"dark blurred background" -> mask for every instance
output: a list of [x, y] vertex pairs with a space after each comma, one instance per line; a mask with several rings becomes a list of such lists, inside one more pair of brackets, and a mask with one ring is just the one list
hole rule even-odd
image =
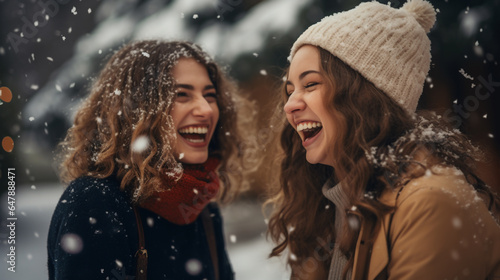
[[[14, 1], [0, 0], [0, 87], [9, 87], [14, 97], [10, 102], [0, 102], [0, 139], [10, 136], [16, 145], [11, 153], [0, 148], [0, 194], [7, 189], [6, 168], [16, 168], [16, 184], [34, 195], [35, 200], [43, 186], [59, 185], [53, 162], [55, 148], [71, 124], [73, 115], [81, 100], [87, 95], [92, 81], [112, 52], [131, 40], [142, 39], [182, 39], [197, 42], [218, 60], [240, 84], [243, 94], [258, 105], [257, 120], [262, 128], [267, 128], [273, 108], [271, 101], [282, 75], [292, 43], [308, 26], [333, 13], [353, 8], [361, 2], [357, 0], [170, 0], [34, 0]], [[457, 128], [466, 134], [485, 151], [486, 159], [478, 168], [480, 177], [500, 193], [500, 121], [499, 111], [500, 73], [498, 63], [500, 55], [500, 0], [430, 0], [437, 10], [437, 22], [429, 35], [432, 42], [432, 64], [418, 108], [435, 110], [442, 114]], [[267, 186], [262, 176], [256, 176], [251, 182], [251, 193], [258, 199]], [[395, 0], [389, 4], [400, 8], [404, 1]], [[0, 201], [0, 207], [6, 208], [6, 202]], [[3, 243], [6, 236], [0, 236]]]

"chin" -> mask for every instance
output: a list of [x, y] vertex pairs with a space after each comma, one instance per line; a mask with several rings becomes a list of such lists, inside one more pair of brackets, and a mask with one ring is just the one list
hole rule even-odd
[[190, 164], [201, 164], [206, 162], [208, 158], [208, 153], [193, 153], [195, 154], [188, 153], [190, 154], [185, 153], [183, 158], [179, 160], [181, 161], [179, 162]]
[[319, 160], [313, 155], [308, 154], [310, 153], [306, 153], [306, 158], [307, 162], [311, 164], [315, 164], [319, 163]]
[[334, 167], [333, 166], [333, 163], [324, 156], [322, 155], [315, 155], [311, 153], [307, 153], [306, 155], [306, 159], [308, 163], [313, 164], [321, 164]]

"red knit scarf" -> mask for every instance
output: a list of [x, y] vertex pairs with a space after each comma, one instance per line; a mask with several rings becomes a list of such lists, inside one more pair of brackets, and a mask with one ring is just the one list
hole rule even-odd
[[183, 164], [184, 170], [182, 177], [177, 181], [173, 177], [166, 175], [163, 176], [164, 185], [163, 186], [163, 191], [158, 192], [150, 199], [141, 204], [142, 207], [152, 211], [171, 222], [180, 225], [190, 224], [195, 221], [198, 216], [204, 208], [217, 193], [219, 189], [219, 180], [215, 170], [219, 164], [219, 159], [215, 158], [210, 158], [203, 164]]

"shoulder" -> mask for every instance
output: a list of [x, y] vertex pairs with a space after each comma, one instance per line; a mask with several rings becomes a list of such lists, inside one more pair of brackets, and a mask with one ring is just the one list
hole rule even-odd
[[[104, 275], [112, 275], [118, 264], [128, 271], [133, 271], [133, 255], [137, 245], [137, 231], [134, 212], [126, 195], [119, 188], [119, 181], [112, 177], [103, 179], [84, 177], [72, 181], [62, 195], [52, 217], [49, 232], [47, 245], [49, 260], [49, 268], [54, 270], [59, 279], [73, 279], [75, 275], [80, 275], [78, 279], [104, 279]], [[76, 245], [75, 250], [70, 246]]]
[[49, 236], [58, 240], [56, 236], [71, 232], [79, 235], [83, 238], [94, 241], [98, 239], [115, 238], [123, 238], [125, 232], [133, 231], [135, 224], [135, 216], [132, 206], [127, 197], [119, 188], [119, 182], [113, 177], [102, 179], [86, 177], [82, 177], [72, 181], [62, 195], [53, 214], [49, 231]]
[[[393, 230], [400, 230], [404, 232], [412, 227], [419, 232], [429, 230], [433, 231], [434, 236], [441, 234], [445, 235], [453, 233], [462, 235], [467, 233], [478, 236], [482, 234], [491, 235], [500, 233], [500, 228], [496, 223], [483, 200], [473, 186], [468, 183], [461, 171], [451, 167], [434, 168], [424, 176], [412, 180], [400, 191], [395, 203], [395, 211], [393, 217]], [[478, 228], [486, 229], [479, 235]]]
[[402, 188], [396, 204], [400, 207], [416, 201], [425, 205], [433, 205], [438, 206], [444, 204], [450, 206], [465, 207], [469, 207], [475, 204], [483, 203], [476, 190], [467, 181], [461, 171], [453, 167], [436, 167], [431, 170], [428, 170], [425, 175], [412, 180]]
[[72, 220], [76, 222], [82, 217], [104, 217], [108, 218], [119, 215], [121, 219], [128, 219], [133, 213], [131, 204], [127, 195], [119, 189], [120, 182], [115, 178], [111, 177], [102, 179], [89, 177], [82, 177], [72, 181], [63, 193], [60, 198], [53, 215], [53, 223]]
[[79, 196], [91, 194], [96, 194], [106, 196], [107, 192], [110, 195], [116, 194], [119, 190], [120, 182], [114, 177], [101, 178], [85, 177], [81, 177], [72, 181], [68, 186], [65, 192], [68, 196]]
[[[500, 263], [500, 253], [500, 229], [487, 209], [486, 205], [471, 185], [466, 180], [462, 173], [453, 167], [447, 167], [430, 171], [424, 176], [412, 180], [399, 191], [399, 195], [392, 194], [394, 198], [395, 210], [392, 216], [392, 222], [388, 222], [389, 228], [389, 237], [392, 249], [390, 270], [396, 279], [404, 278], [411, 274], [414, 279], [424, 279], [424, 274], [417, 277], [418, 273], [438, 276], [442, 279], [452, 279], [461, 273], [461, 268], [469, 270], [471, 275], [484, 275], [477, 277], [484, 279], [485, 273]], [[444, 272], [443, 267], [454, 267]], [[473, 258], [476, 262], [470, 262]], [[415, 266], [409, 267], [410, 263]]]
[[[128, 200], [129, 200], [126, 194], [120, 190], [120, 182], [114, 177], [103, 178], [81, 177], [71, 182], [63, 193], [59, 201], [59, 204], [65, 204], [69, 206], [74, 205], [80, 205], [84, 204], [89, 206], [89, 208], [96, 207], [98, 208], [104, 206], [109, 207], [113, 205], [127, 204]], [[111, 205], [104, 203], [106, 202], [112, 202]]]

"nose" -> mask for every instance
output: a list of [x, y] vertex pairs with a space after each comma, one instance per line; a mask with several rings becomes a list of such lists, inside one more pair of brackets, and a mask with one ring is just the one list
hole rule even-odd
[[290, 114], [295, 112], [300, 111], [305, 109], [305, 104], [299, 92], [293, 92], [289, 97], [285, 105], [284, 104], [284, 109], [285, 113]]
[[198, 98], [196, 101], [196, 103], [193, 112], [194, 116], [203, 118], [207, 118], [211, 116], [213, 114], [213, 110], [208, 101], [204, 98]]

